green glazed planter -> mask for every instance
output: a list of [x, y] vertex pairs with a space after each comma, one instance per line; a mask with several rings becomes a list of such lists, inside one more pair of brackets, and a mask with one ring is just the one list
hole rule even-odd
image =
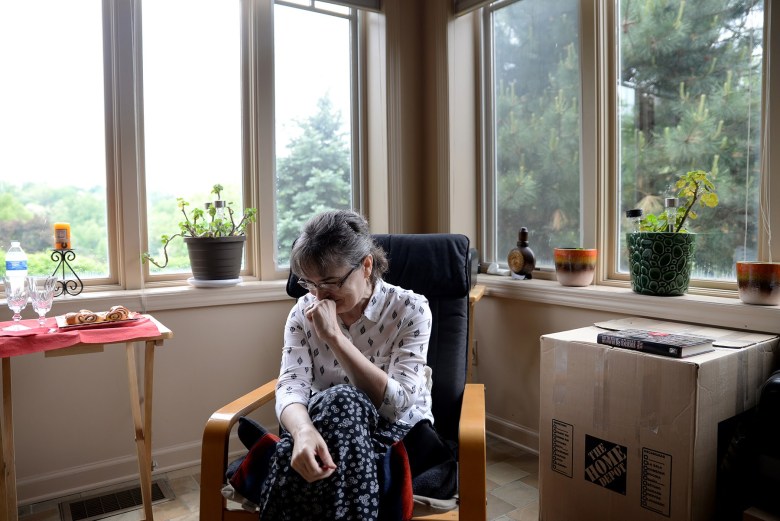
[[639, 232], [626, 234], [628, 248], [630, 276], [633, 291], [641, 294], [661, 296], [677, 296], [682, 295], [688, 290], [695, 249], [696, 234], [684, 233]]

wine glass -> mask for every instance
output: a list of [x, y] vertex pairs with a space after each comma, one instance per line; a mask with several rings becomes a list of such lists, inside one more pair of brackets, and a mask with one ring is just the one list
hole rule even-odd
[[29, 276], [27, 279], [27, 285], [31, 304], [34, 310], [38, 315], [38, 321], [39, 327], [45, 327], [45, 316], [47, 312], [51, 310], [54, 294], [57, 284], [57, 278], [54, 276]]
[[4, 276], [3, 280], [8, 307], [14, 312], [13, 319], [14, 324], [3, 329], [5, 330], [16, 331], [30, 329], [29, 327], [18, 323], [22, 319], [20, 312], [26, 307], [29, 296], [25, 278], [19, 277], [12, 277]]

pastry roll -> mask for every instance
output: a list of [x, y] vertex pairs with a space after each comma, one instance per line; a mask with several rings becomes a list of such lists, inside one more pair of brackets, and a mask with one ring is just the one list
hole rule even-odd
[[123, 306], [119, 305], [117, 306], [113, 306], [110, 310], [106, 312], [105, 317], [106, 321], [113, 321], [126, 320], [129, 318], [130, 314], [129, 310]]
[[76, 317], [76, 324], [87, 324], [99, 322], [101, 317], [96, 313], [89, 310], [80, 310]]

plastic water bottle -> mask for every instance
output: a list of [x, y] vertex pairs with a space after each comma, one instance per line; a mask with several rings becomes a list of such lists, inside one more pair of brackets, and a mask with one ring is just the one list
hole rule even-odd
[[27, 276], [28, 260], [26, 255], [20, 245], [20, 241], [11, 241], [11, 246], [6, 254], [6, 276], [24, 278]]

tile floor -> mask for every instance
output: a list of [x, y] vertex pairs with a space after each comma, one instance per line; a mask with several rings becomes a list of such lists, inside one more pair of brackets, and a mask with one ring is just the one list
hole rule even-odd
[[[487, 447], [487, 483], [488, 497], [487, 512], [489, 521], [535, 521], [539, 518], [537, 481], [538, 473], [538, 460], [537, 456], [495, 438], [489, 437]], [[176, 498], [172, 501], [154, 505], [155, 521], [199, 521], [199, 475], [198, 468], [191, 468], [169, 473], [165, 476]], [[19, 521], [60, 521], [58, 503], [65, 500], [78, 498], [75, 496], [19, 507]], [[140, 509], [106, 518], [111, 521], [138, 521], [142, 519], [142, 513]], [[96, 489], [83, 495], [90, 495], [101, 492]]]

